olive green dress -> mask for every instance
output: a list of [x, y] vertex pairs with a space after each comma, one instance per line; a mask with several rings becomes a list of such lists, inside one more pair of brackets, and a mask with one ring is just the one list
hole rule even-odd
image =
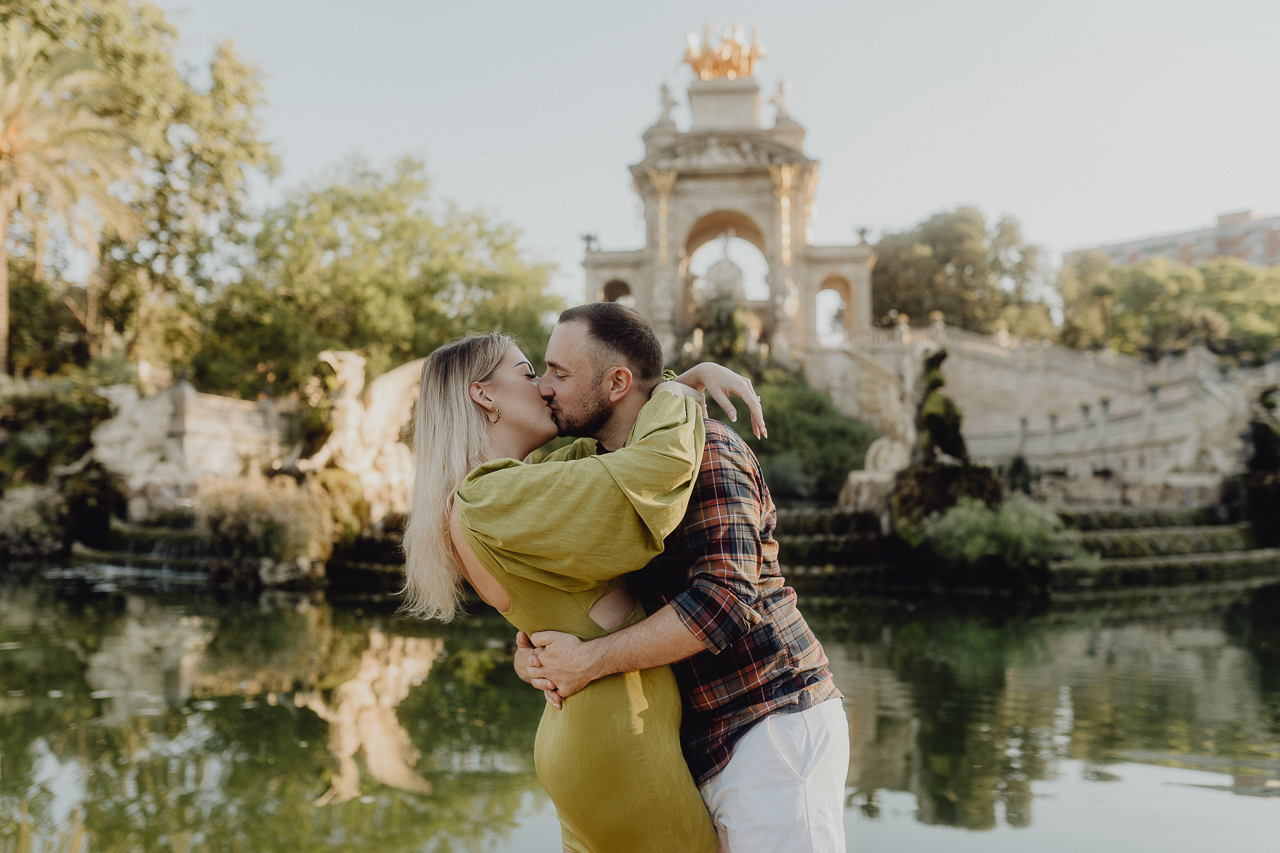
[[[589, 640], [610, 633], [591, 620], [588, 613], [597, 600], [623, 583], [620, 576], [642, 567], [663, 550], [663, 540], [682, 520], [701, 461], [705, 434], [700, 409], [692, 399], [661, 391], [645, 405], [624, 449], [605, 455], [595, 455], [595, 441], [585, 438], [535, 466], [504, 458], [475, 468], [455, 494], [462, 531], [476, 556], [508, 593], [512, 604], [504, 616], [521, 631], [558, 630]], [[596, 681], [565, 700], [561, 711], [547, 705], [536, 737], [535, 762], [539, 778], [557, 808], [564, 847], [578, 853], [712, 853], [718, 847], [714, 828], [679, 747], [681, 699], [670, 667], [616, 674]], [[639, 604], [621, 628], [645, 618]]]

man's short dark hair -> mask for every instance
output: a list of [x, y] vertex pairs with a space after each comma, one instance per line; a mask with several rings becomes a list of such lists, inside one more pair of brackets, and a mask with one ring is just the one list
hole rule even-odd
[[640, 385], [651, 387], [660, 382], [663, 368], [662, 348], [651, 326], [637, 311], [613, 302], [597, 302], [577, 306], [564, 310], [559, 317], [559, 323], [578, 322], [586, 327], [588, 338], [600, 349], [600, 358], [595, 359], [602, 371], [608, 366], [601, 362], [610, 357], [622, 359]]

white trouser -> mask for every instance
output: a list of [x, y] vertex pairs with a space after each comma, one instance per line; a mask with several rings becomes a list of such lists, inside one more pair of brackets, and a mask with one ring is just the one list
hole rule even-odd
[[844, 816], [845, 783], [849, 767], [849, 731], [841, 699], [831, 699], [802, 712], [772, 714], [756, 724], [736, 744], [727, 767], [699, 787], [725, 848], [734, 853], [845, 853]]

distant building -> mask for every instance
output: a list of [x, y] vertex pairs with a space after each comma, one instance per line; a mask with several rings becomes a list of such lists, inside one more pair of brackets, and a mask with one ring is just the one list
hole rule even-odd
[[1087, 252], [1100, 252], [1108, 256], [1118, 265], [1132, 265], [1154, 257], [1162, 257], [1191, 266], [1197, 266], [1219, 256], [1235, 257], [1260, 266], [1280, 265], [1280, 216], [1264, 217], [1251, 210], [1218, 215], [1216, 226], [1172, 234], [1152, 236], [1140, 239], [1071, 251], [1064, 254], [1064, 264], [1071, 265]]

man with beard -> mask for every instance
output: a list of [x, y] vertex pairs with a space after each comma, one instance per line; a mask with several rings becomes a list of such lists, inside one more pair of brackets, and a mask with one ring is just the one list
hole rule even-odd
[[[779, 572], [774, 531], [776, 512], [755, 456], [734, 431], [707, 418], [704, 458], [685, 519], [665, 543], [664, 553], [628, 581], [650, 615], [644, 621], [589, 642], [555, 631], [518, 636], [516, 670], [558, 706], [591, 681], [611, 674], [671, 664], [684, 698], [681, 739], [685, 756], [723, 841], [735, 853], [758, 851], [844, 851], [843, 804], [849, 753], [847, 720], [823, 650], [795, 606], [796, 597]], [[650, 325], [637, 313], [615, 303], [594, 303], [565, 310], [550, 340], [540, 387], [562, 435], [595, 438], [597, 454], [622, 448], [648, 392], [662, 377], [662, 352]], [[700, 388], [693, 371], [679, 379]], [[719, 401], [732, 419], [735, 413], [727, 398]], [[757, 436], [764, 424], [752, 413]], [[548, 524], [555, 525], [554, 508], [548, 508]]]

